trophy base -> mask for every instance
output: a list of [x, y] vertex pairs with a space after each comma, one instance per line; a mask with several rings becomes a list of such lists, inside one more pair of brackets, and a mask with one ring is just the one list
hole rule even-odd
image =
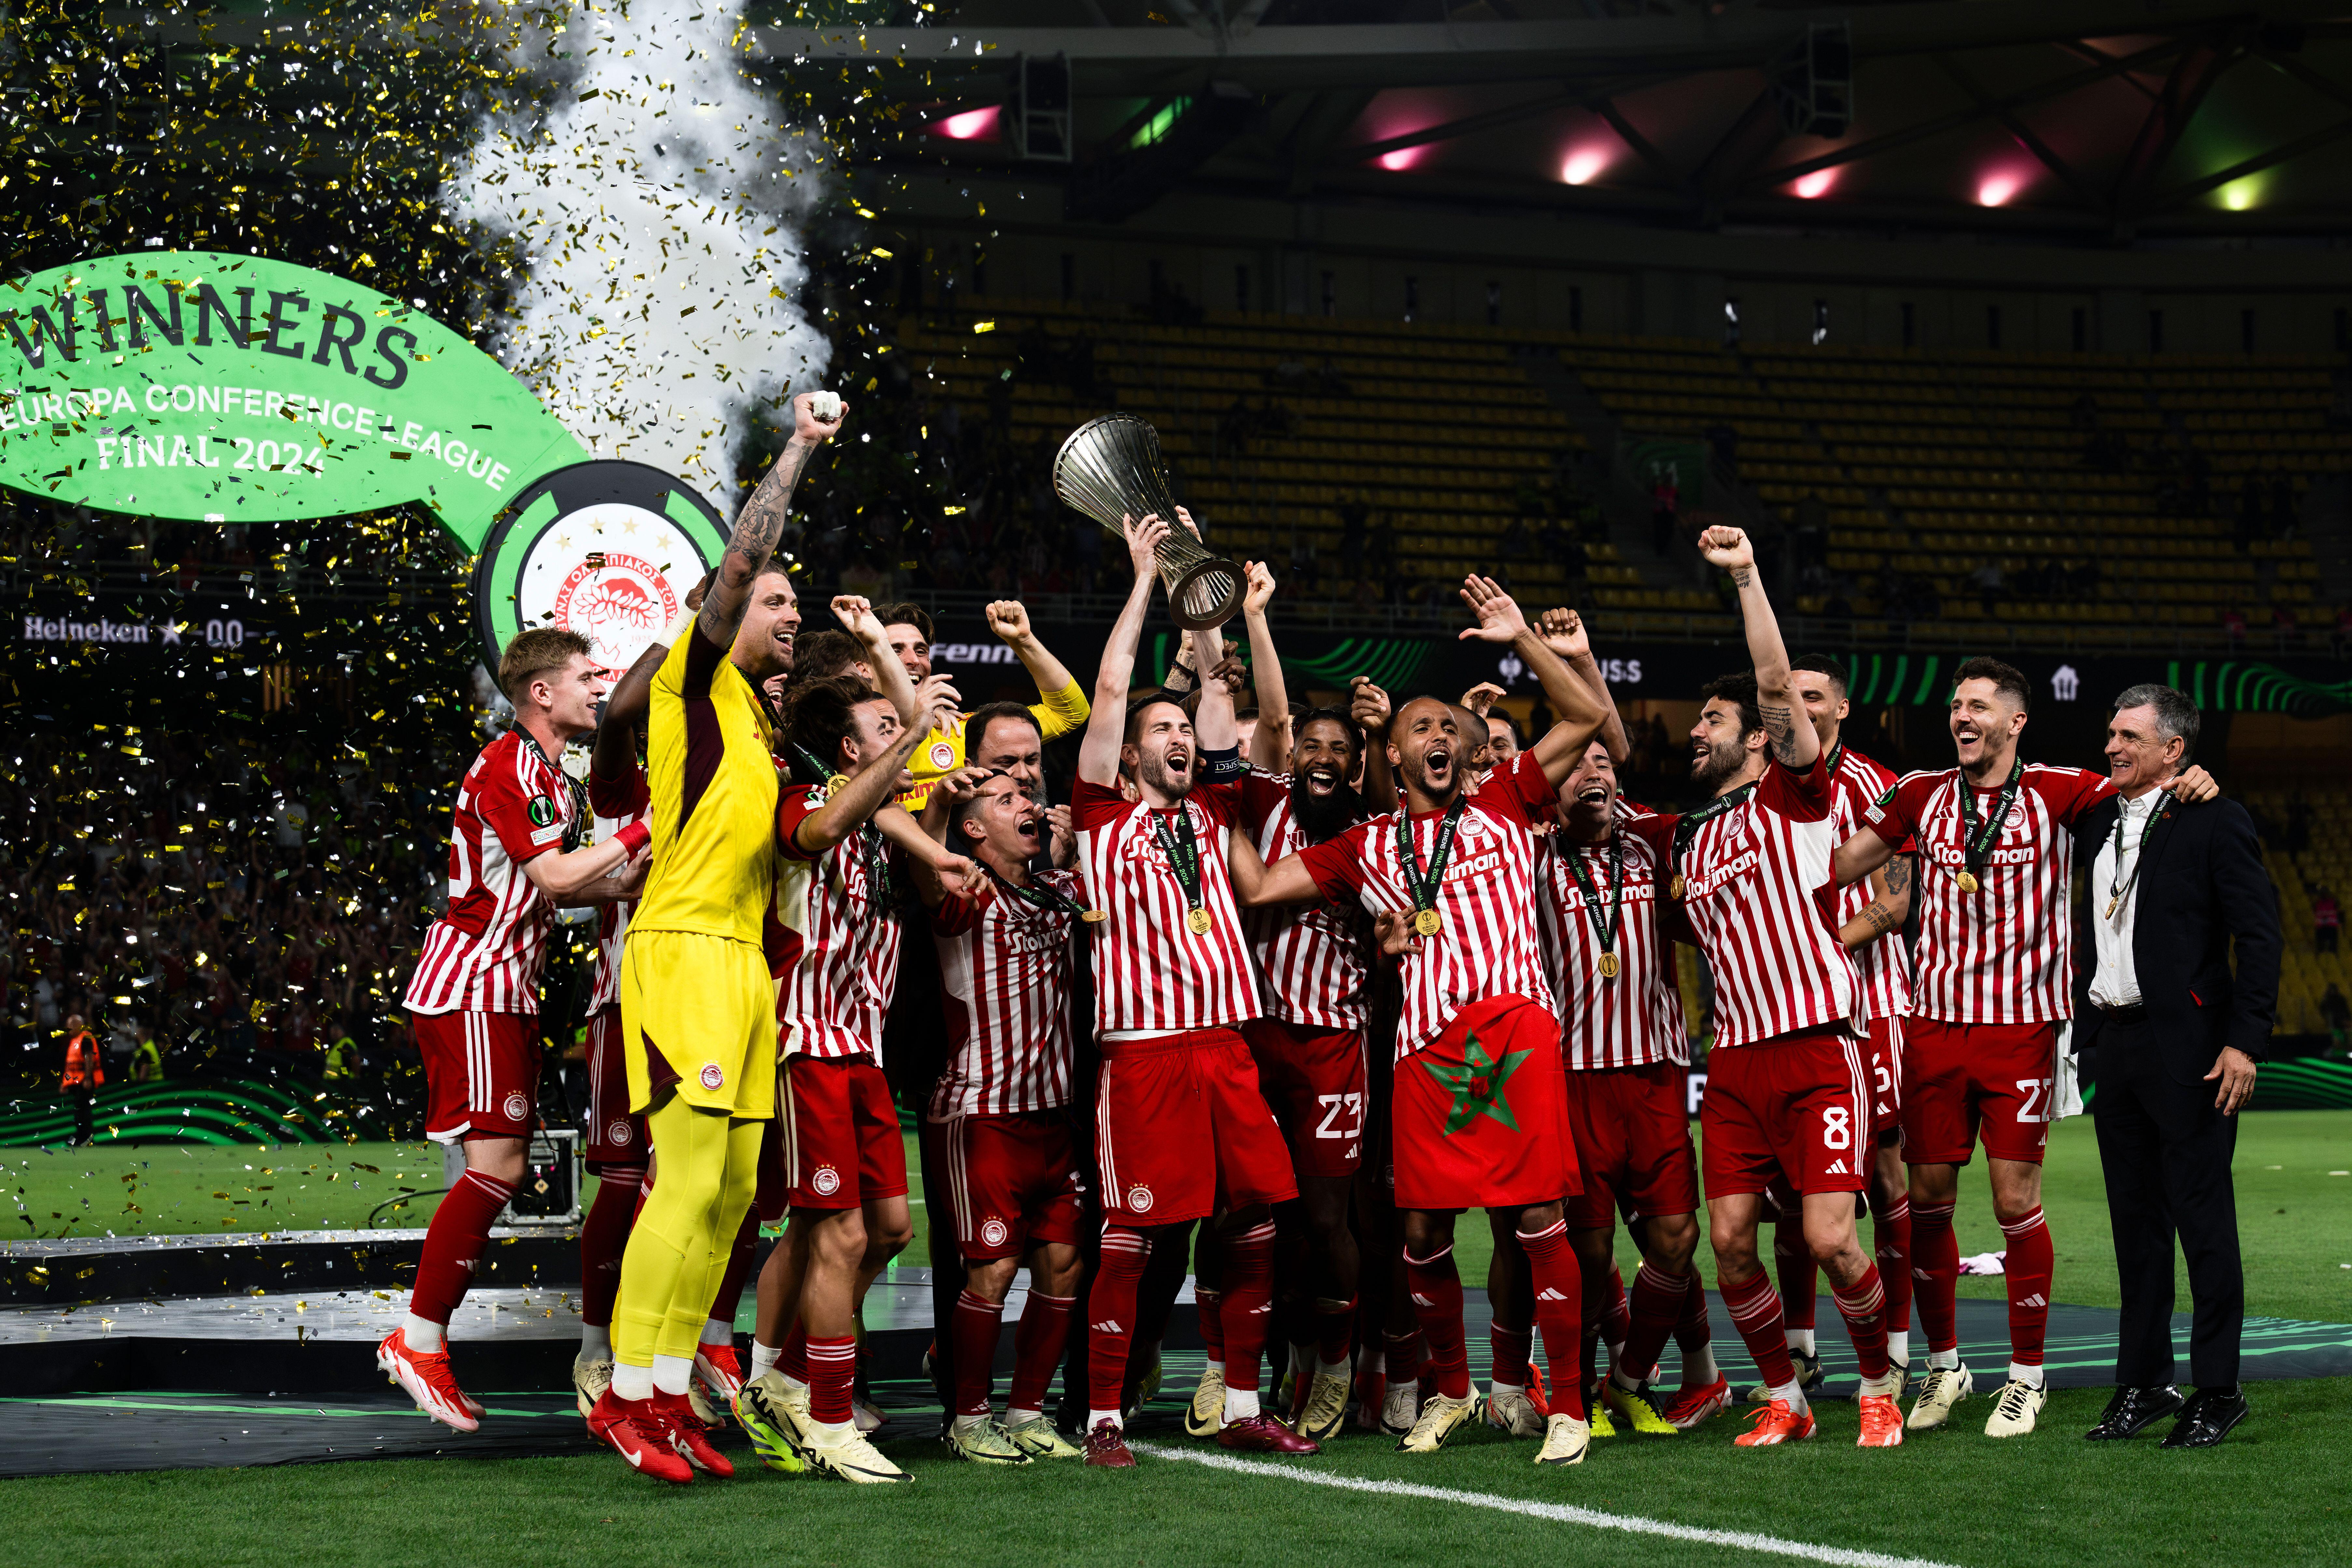
[[1171, 618], [1185, 631], [1211, 630], [1223, 626], [1239, 611], [1245, 592], [1242, 569], [1234, 562], [1210, 555], [1190, 563], [1174, 579], [1164, 579]]

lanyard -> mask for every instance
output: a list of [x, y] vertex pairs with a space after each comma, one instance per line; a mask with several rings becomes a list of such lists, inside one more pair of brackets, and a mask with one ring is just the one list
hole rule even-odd
[[1676, 823], [1671, 844], [1670, 861], [1673, 872], [1668, 896], [1678, 900], [1683, 898], [1687, 884], [1681, 868], [1684, 856], [1700, 826], [1745, 803], [1753, 792], [1756, 784], [1749, 783], [1708, 803], [1697, 810], [1682, 816]]
[[2111, 897], [2105, 911], [2105, 918], [2113, 921], [2125, 898], [2130, 894], [2136, 885], [2155, 826], [2162, 815], [2159, 803], [2151, 801], [2148, 813], [2133, 852], [2133, 863], [2129, 875], [2119, 881], [2114, 879], [2122, 875], [2125, 815], [2120, 803], [2113, 840], [2115, 873], [2110, 881]]
[[1424, 876], [1413, 839], [1411, 813], [1399, 813], [1397, 828], [1400, 868], [1414, 907], [1415, 933], [1425, 937], [1436, 935], [1443, 926], [1443, 916], [1435, 907], [1460, 821], [1466, 807], [1466, 798], [1457, 795], [1439, 823], [1428, 871]]
[[1028, 888], [1014, 884], [990, 867], [990, 876], [1003, 892], [1032, 906], [1049, 912], [1057, 912], [1083, 919], [1087, 911], [1055, 889], [1041, 883], [1032, 883]]
[[579, 848], [583, 833], [592, 815], [588, 806], [586, 786], [551, 762], [529, 730], [519, 723], [514, 728], [534, 757], [560, 781], [572, 806], [561, 844], [562, 852], [570, 853]]
[[859, 826], [857, 836], [860, 854], [868, 884], [868, 900], [886, 920], [896, 915], [898, 899], [890, 871], [887, 844], [879, 829], [869, 819]]
[[1187, 926], [1195, 934], [1206, 934], [1214, 921], [1205, 906], [1197, 841], [1188, 803], [1180, 803], [1173, 816], [1178, 829], [1171, 833], [1167, 818], [1156, 812], [1151, 813], [1154, 837], [1167, 858], [1188, 905]]
[[1570, 844], [1563, 847], [1570, 868], [1583, 897], [1585, 913], [1602, 952], [1596, 966], [1603, 980], [1613, 980], [1622, 967], [1614, 949], [1622, 923], [1622, 907], [1624, 884], [1622, 835], [1612, 827], [1609, 842], [1611, 897], [1606, 918], [1601, 913], [1599, 899], [1584, 864], [1581, 847]]
[[1964, 770], [1958, 776], [1958, 791], [1957, 799], [1965, 866], [1956, 879], [1962, 893], [1977, 892], [1981, 881], [1977, 873], [1983, 865], [1987, 855], [2020, 791], [2023, 766], [2021, 756], [2013, 763], [2011, 775], [1993, 806], [1979, 825], [1974, 814], [1975, 795]]

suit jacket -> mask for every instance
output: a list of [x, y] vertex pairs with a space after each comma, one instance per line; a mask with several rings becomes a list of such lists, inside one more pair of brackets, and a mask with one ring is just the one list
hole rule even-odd
[[[2137, 880], [2133, 952], [2137, 981], [2170, 1077], [2184, 1085], [2200, 1081], [2224, 1047], [2233, 1047], [2259, 1062], [2274, 1025], [2283, 943], [2277, 893], [2265, 868], [2250, 816], [2237, 802], [2226, 798], [2190, 806], [2167, 799], [2147, 843]], [[2076, 900], [2075, 1037], [2084, 1047], [2096, 1043], [2104, 1017], [2088, 998], [2098, 959], [2094, 926], [2107, 903], [2108, 890], [2096, 883], [2095, 858], [2115, 832], [2120, 801], [2110, 797], [2085, 814], [2075, 827], [2077, 862], [2084, 877]], [[2230, 961], [2232, 938], [2236, 946], [2235, 973]]]

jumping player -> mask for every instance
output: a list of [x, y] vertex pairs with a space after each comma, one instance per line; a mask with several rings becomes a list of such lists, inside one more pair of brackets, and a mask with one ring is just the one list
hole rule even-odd
[[[1403, 955], [1403, 1009], [1397, 1037], [1391, 1122], [1396, 1204], [1402, 1215], [1404, 1259], [1436, 1386], [1399, 1449], [1433, 1453], [1478, 1411], [1468, 1376], [1460, 1280], [1452, 1254], [1455, 1217], [1467, 1207], [1510, 1211], [1534, 1279], [1536, 1325], [1553, 1367], [1571, 1367], [1580, 1354], [1580, 1279], [1560, 1200], [1579, 1188], [1559, 1059], [1559, 1025], [1543, 967], [1534, 902], [1537, 820], [1552, 813], [1557, 792], [1603, 723], [1602, 703], [1565, 667], [1493, 581], [1472, 576], [1462, 592], [1480, 622], [1463, 636], [1510, 646], [1538, 677], [1561, 719], [1548, 734], [1470, 795], [1462, 766], [1472, 742], [1454, 705], [1434, 698], [1413, 699], [1396, 710], [1387, 731], [1389, 763], [1403, 784], [1403, 808], [1261, 868], [1246, 852], [1236, 858], [1248, 904], [1356, 900], [1372, 912], [1407, 915], [1415, 931]], [[1537, 1464], [1580, 1463], [1589, 1439], [1580, 1390], [1571, 1376], [1559, 1388]]]
[[476, 1430], [481, 1408], [457, 1386], [446, 1355], [446, 1327], [466, 1292], [492, 1224], [514, 1194], [534, 1120], [540, 1068], [538, 985], [557, 908], [610, 901], [636, 890], [625, 865], [647, 842], [643, 825], [583, 847], [588, 815], [557, 762], [568, 742], [592, 731], [605, 687], [585, 637], [555, 627], [518, 633], [500, 655], [499, 683], [515, 708], [515, 724], [481, 752], [459, 785], [453, 816], [447, 911], [431, 927], [404, 998], [428, 1079], [427, 1137], [464, 1147], [467, 1169], [434, 1212], [404, 1322], [379, 1345], [378, 1366], [430, 1415], [460, 1431]]
[[1771, 1394], [1738, 1445], [1763, 1446], [1811, 1437], [1816, 1423], [1790, 1362], [1773, 1281], [1756, 1256], [1765, 1190], [1780, 1180], [1801, 1201], [1807, 1243], [1832, 1279], [1861, 1363], [1860, 1445], [1890, 1447], [1903, 1439], [1897, 1381], [1887, 1363], [1882, 1282], [1856, 1238], [1853, 1195], [1867, 1180], [1868, 1095], [1858, 1032], [1859, 979], [1833, 926], [1813, 896], [1827, 883], [1836, 793], [1816, 732], [1797, 710], [1790, 662], [1745, 534], [1736, 528], [1710, 527], [1698, 541], [1706, 561], [1728, 574], [1738, 590], [1755, 673], [1712, 681], [1693, 733], [1692, 779], [1714, 798], [1684, 816], [1643, 817], [1629, 825], [1651, 842], [1715, 976], [1717, 1026], [1702, 1115], [1706, 1187], [1718, 1289]]
[[[1081, 1456], [1043, 1413], [1044, 1395], [1065, 1348], [1078, 1279], [1083, 1182], [1068, 1112], [1076, 1081], [1071, 1026], [1073, 940], [1087, 925], [1074, 840], [1051, 831], [1045, 805], [1022, 782], [1003, 774], [982, 783], [952, 807], [948, 842], [983, 867], [986, 879], [971, 893], [949, 890], [934, 874], [918, 870], [917, 884], [932, 918], [950, 1051], [926, 1112], [936, 1131], [965, 1281], [951, 1319], [957, 1403], [943, 1439], [959, 1458], [1002, 1465]], [[1025, 1260], [1032, 1278], [1016, 1339], [1016, 1364], [1004, 1422], [992, 1420], [992, 1368], [1004, 1304], [1017, 1267]], [[1050, 843], [1054, 868], [1031, 871]]]
[[[1102, 1068], [1097, 1100], [1097, 1153], [1105, 1229], [1087, 1311], [1090, 1329], [1087, 1463], [1131, 1468], [1136, 1461], [1123, 1438], [1122, 1388], [1142, 1277], [1159, 1228], [1216, 1216], [1225, 1233], [1223, 1322], [1226, 1384], [1221, 1446], [1284, 1455], [1318, 1450], [1259, 1408], [1258, 1367], [1271, 1314], [1272, 1205], [1297, 1195], [1283, 1137], [1261, 1093], [1257, 1068], [1237, 1027], [1259, 1014], [1247, 942], [1227, 869], [1234, 848], [1233, 786], [1199, 783], [1203, 751], [1237, 748], [1231, 693], [1220, 679], [1203, 682], [1198, 736], [1181, 704], [1160, 696], [1127, 705], [1128, 686], [1157, 573], [1155, 551], [1171, 528], [1155, 515], [1125, 521], [1135, 583], [1104, 649], [1071, 805], [1091, 906], [1103, 913], [1092, 942]], [[1221, 647], [1213, 631], [1192, 634], [1198, 656], [1213, 668]]]
[[[1955, 1319], [1958, 1254], [1951, 1227], [1958, 1173], [1982, 1137], [1995, 1213], [2005, 1237], [2012, 1364], [1984, 1430], [1996, 1438], [2031, 1434], [2045, 1398], [2043, 1358], [2053, 1250], [2041, 1205], [2042, 1165], [2053, 1110], [2059, 1024], [2072, 1016], [2072, 824], [2116, 789], [2106, 774], [2024, 763], [2017, 753], [2031, 700], [2025, 677], [2002, 661], [1978, 657], [1956, 669], [1948, 718], [1958, 765], [1906, 775], [1835, 854], [1835, 878], [1847, 885], [1889, 863], [1902, 847], [1916, 840], [1921, 858], [1916, 983], [1905, 1031], [1902, 1122], [1920, 1319], [1928, 1340], [1928, 1369], [1906, 1421], [1912, 1431], [1942, 1427], [1972, 1385], [1958, 1353]], [[2194, 767], [2166, 786], [2188, 802], [2212, 797], [2211, 778]]]

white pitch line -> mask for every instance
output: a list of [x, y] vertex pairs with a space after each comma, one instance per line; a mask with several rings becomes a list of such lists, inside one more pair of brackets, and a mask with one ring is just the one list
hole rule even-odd
[[1951, 1568], [1934, 1561], [1833, 1547], [1747, 1531], [1705, 1529], [1641, 1517], [1613, 1514], [1575, 1506], [1391, 1480], [1368, 1479], [1183, 1448], [1136, 1443], [1137, 1451], [1215, 1468], [1357, 1492], [1407, 1497], [1513, 1513], [1570, 1524], [1794, 1558], [1844, 1568]]

